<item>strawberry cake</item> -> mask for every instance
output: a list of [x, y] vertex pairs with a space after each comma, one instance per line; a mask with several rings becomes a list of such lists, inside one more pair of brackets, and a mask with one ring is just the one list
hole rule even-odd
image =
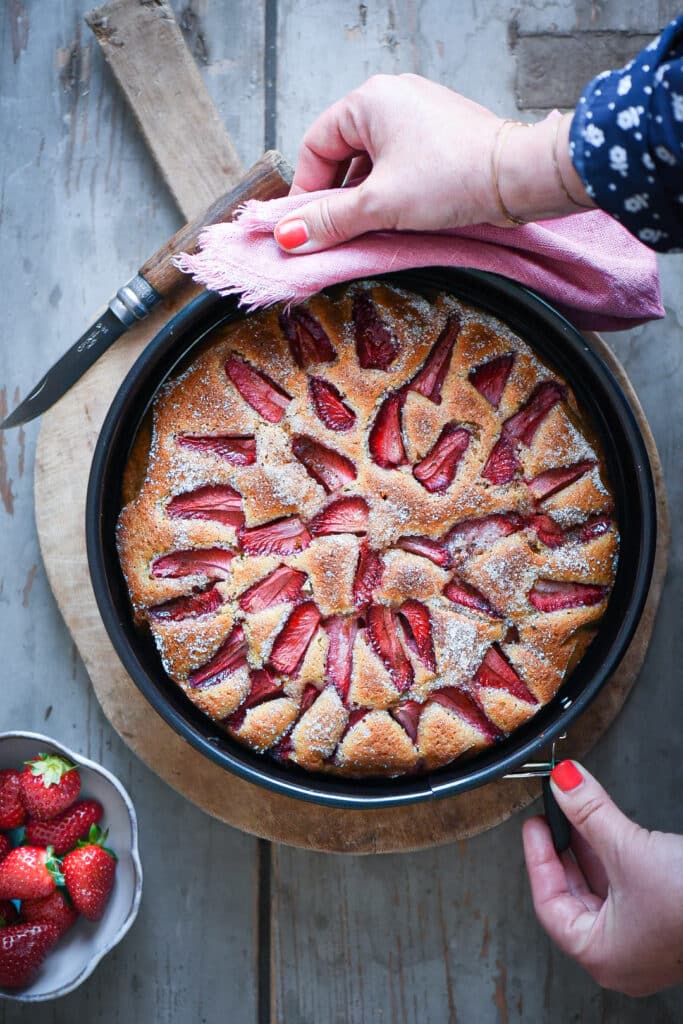
[[132, 453], [117, 536], [120, 558], [137, 622], [153, 634], [165, 671], [193, 703], [243, 745], [308, 770], [363, 777], [429, 771], [494, 744], [523, 724], [552, 698], [595, 634], [614, 582], [619, 540], [612, 497], [599, 445], [567, 384], [500, 321], [439, 292], [426, 299], [379, 281], [347, 285], [298, 306], [265, 310], [218, 329], [185, 371], [163, 387], [155, 402], [151, 432]]

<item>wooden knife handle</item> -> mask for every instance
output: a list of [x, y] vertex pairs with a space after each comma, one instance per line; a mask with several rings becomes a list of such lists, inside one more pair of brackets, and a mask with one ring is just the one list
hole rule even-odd
[[284, 196], [288, 193], [293, 175], [292, 168], [280, 153], [274, 150], [265, 152], [262, 158], [249, 169], [236, 187], [213, 202], [203, 214], [182, 228], [140, 268], [139, 272], [161, 297], [168, 297], [179, 284], [189, 279], [171, 263], [171, 258], [181, 252], [192, 252], [196, 250], [200, 232], [205, 226], [230, 220], [238, 207], [248, 199], [265, 200]]

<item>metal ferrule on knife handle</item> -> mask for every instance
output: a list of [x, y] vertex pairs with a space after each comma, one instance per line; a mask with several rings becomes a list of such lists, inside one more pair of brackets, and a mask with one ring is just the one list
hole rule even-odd
[[146, 280], [139, 272], [128, 282], [119, 289], [115, 296], [109, 303], [109, 308], [126, 327], [130, 327], [137, 321], [144, 319], [153, 307], [163, 298]]

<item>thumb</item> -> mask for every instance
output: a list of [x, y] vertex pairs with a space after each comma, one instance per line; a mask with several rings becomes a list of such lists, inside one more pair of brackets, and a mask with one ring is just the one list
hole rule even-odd
[[370, 203], [368, 191], [364, 184], [336, 191], [311, 202], [277, 224], [274, 232], [276, 241], [285, 251], [298, 255], [324, 250], [370, 231], [379, 229], [381, 225], [381, 212], [375, 205]]
[[639, 833], [641, 829], [623, 813], [596, 779], [581, 765], [574, 761], [565, 760], [556, 765], [550, 776], [554, 794], [559, 805], [576, 831], [589, 843], [595, 853], [603, 862], [606, 868], [617, 867], [623, 862], [623, 854]]

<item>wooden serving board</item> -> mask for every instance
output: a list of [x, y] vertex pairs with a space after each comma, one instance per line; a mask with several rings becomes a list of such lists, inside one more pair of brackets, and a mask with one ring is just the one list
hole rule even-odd
[[[164, 320], [164, 310], [120, 340], [44, 418], [37, 446], [35, 485], [36, 522], [48, 578], [67, 625], [80, 652], [105, 715], [124, 741], [162, 778], [206, 812], [238, 828], [270, 840], [325, 851], [357, 853], [404, 851], [465, 838], [490, 828], [527, 806], [539, 795], [540, 787], [536, 780], [504, 780], [452, 798], [396, 809], [364, 811], [336, 810], [306, 803], [263, 790], [226, 772], [189, 746], [154, 712], [123, 669], [100, 620], [90, 582], [85, 551], [84, 520], [85, 499], [91, 457], [104, 416], [125, 372]], [[647, 443], [657, 488], [658, 540], [655, 569], [647, 604], [637, 633], [622, 664], [593, 705], [574, 726], [562, 749], [573, 756], [582, 757], [616, 718], [638, 676], [649, 644], [666, 569], [669, 529], [666, 498], [658, 453], [643, 411], [625, 373], [606, 343], [595, 334], [588, 338], [617, 375], [635, 411]]]
[[[541, 792], [536, 780], [504, 780], [459, 796], [400, 809], [342, 812], [273, 794], [231, 775], [194, 750], [155, 714], [122, 668], [99, 617], [88, 574], [84, 530], [85, 500], [91, 457], [104, 416], [119, 385], [134, 360], [168, 317], [198, 291], [189, 284], [172, 304], [166, 304], [120, 339], [43, 419], [35, 460], [35, 513], [41, 549], [51, 587], [88, 672], [105, 715], [127, 745], [164, 780], [206, 812], [231, 825], [263, 838], [316, 850], [355, 853], [405, 851], [464, 838], [489, 829], [530, 804]], [[236, 182], [239, 166], [206, 91], [199, 85], [166, 0], [144, 5], [135, 0], [115, 0], [89, 16], [89, 23], [133, 110], [141, 129], [186, 219], [190, 218]], [[657, 487], [658, 539], [655, 569], [647, 603], [638, 631], [618, 671], [570, 734], [563, 749], [580, 758], [591, 748], [616, 717], [637, 678], [648, 647], [666, 570], [669, 535], [667, 506], [660, 461], [649, 427], [627, 375], [603, 340], [592, 334], [589, 339], [613, 370], [629, 398], [646, 439]], [[210, 126], [210, 132], [196, 131], [192, 165], [188, 165], [186, 147], [179, 162], [176, 140], [188, 123]], [[156, 69], [152, 78], [145, 72], [150, 64]]]

